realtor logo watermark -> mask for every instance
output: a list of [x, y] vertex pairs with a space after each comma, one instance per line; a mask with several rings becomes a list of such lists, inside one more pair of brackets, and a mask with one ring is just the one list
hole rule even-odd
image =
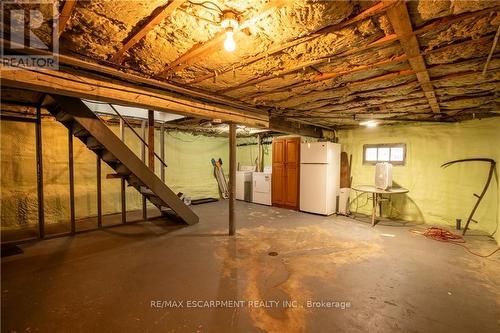
[[286, 308], [331, 309], [346, 310], [352, 307], [351, 301], [343, 300], [328, 299], [326, 300], [307, 300], [303, 302], [300, 302], [296, 300], [238, 300], [234, 299], [218, 300], [194, 299], [182, 300], [160, 299], [150, 300], [150, 308], [155, 309], [184, 308]]
[[11, 69], [32, 68], [59, 69], [58, 59], [59, 49], [59, 17], [58, 2], [50, 0], [38, 0], [34, 1], [26, 0], [1, 0], [1, 36], [2, 40], [0, 53], [2, 66]]

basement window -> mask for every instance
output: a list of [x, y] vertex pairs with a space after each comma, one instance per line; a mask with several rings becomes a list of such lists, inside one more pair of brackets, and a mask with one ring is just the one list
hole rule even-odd
[[374, 165], [380, 162], [388, 162], [394, 165], [405, 165], [406, 157], [406, 144], [367, 144], [363, 146], [363, 165]]

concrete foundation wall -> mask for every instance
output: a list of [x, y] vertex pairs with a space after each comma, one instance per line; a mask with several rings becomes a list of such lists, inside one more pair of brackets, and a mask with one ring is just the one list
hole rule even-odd
[[[432, 224], [455, 226], [455, 218], [461, 218], [464, 224], [476, 201], [473, 193], [480, 194], [488, 175], [489, 163], [473, 162], [456, 164], [444, 169], [439, 167], [444, 163], [452, 160], [479, 157], [492, 158], [497, 161], [496, 174], [475, 215], [478, 224], [471, 223], [471, 229], [479, 229], [491, 234], [497, 229], [500, 218], [499, 207], [499, 192], [498, 177], [500, 165], [500, 119], [486, 119], [453, 124], [413, 124], [397, 126], [386, 126], [343, 131], [338, 132], [343, 151], [353, 155], [353, 163], [352, 167], [353, 185], [374, 184], [375, 166], [363, 165], [363, 144], [405, 143], [407, 147], [407, 158], [405, 166], [394, 166], [393, 171], [393, 179], [396, 184], [409, 189], [408, 195], [393, 195], [394, 208], [391, 213], [387, 206], [385, 211], [393, 217]], [[371, 213], [371, 202], [367, 203], [365, 195], [358, 200], [358, 212]], [[356, 200], [351, 207], [352, 210], [356, 208]], [[500, 238], [497, 231], [495, 236], [498, 242]], [[350, 197], [354, 199], [355, 193]]]

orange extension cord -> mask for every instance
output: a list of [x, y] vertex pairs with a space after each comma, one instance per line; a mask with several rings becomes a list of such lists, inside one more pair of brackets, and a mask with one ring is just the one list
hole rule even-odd
[[466, 249], [470, 253], [477, 256], [484, 258], [491, 256], [500, 250], [500, 247], [495, 250], [488, 255], [484, 255], [471, 251], [464, 243], [466, 242], [464, 238], [460, 235], [455, 234], [449, 231], [440, 228], [434, 227], [424, 229], [411, 229], [410, 232], [421, 235], [434, 240], [451, 244], [458, 245]]

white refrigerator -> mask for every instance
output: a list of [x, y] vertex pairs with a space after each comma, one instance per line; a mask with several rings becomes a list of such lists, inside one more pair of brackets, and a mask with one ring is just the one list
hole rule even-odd
[[301, 143], [301, 153], [300, 158], [301, 162], [300, 171], [300, 210], [306, 212], [325, 215], [330, 215], [337, 212], [337, 200], [340, 190], [340, 144], [328, 142]]

